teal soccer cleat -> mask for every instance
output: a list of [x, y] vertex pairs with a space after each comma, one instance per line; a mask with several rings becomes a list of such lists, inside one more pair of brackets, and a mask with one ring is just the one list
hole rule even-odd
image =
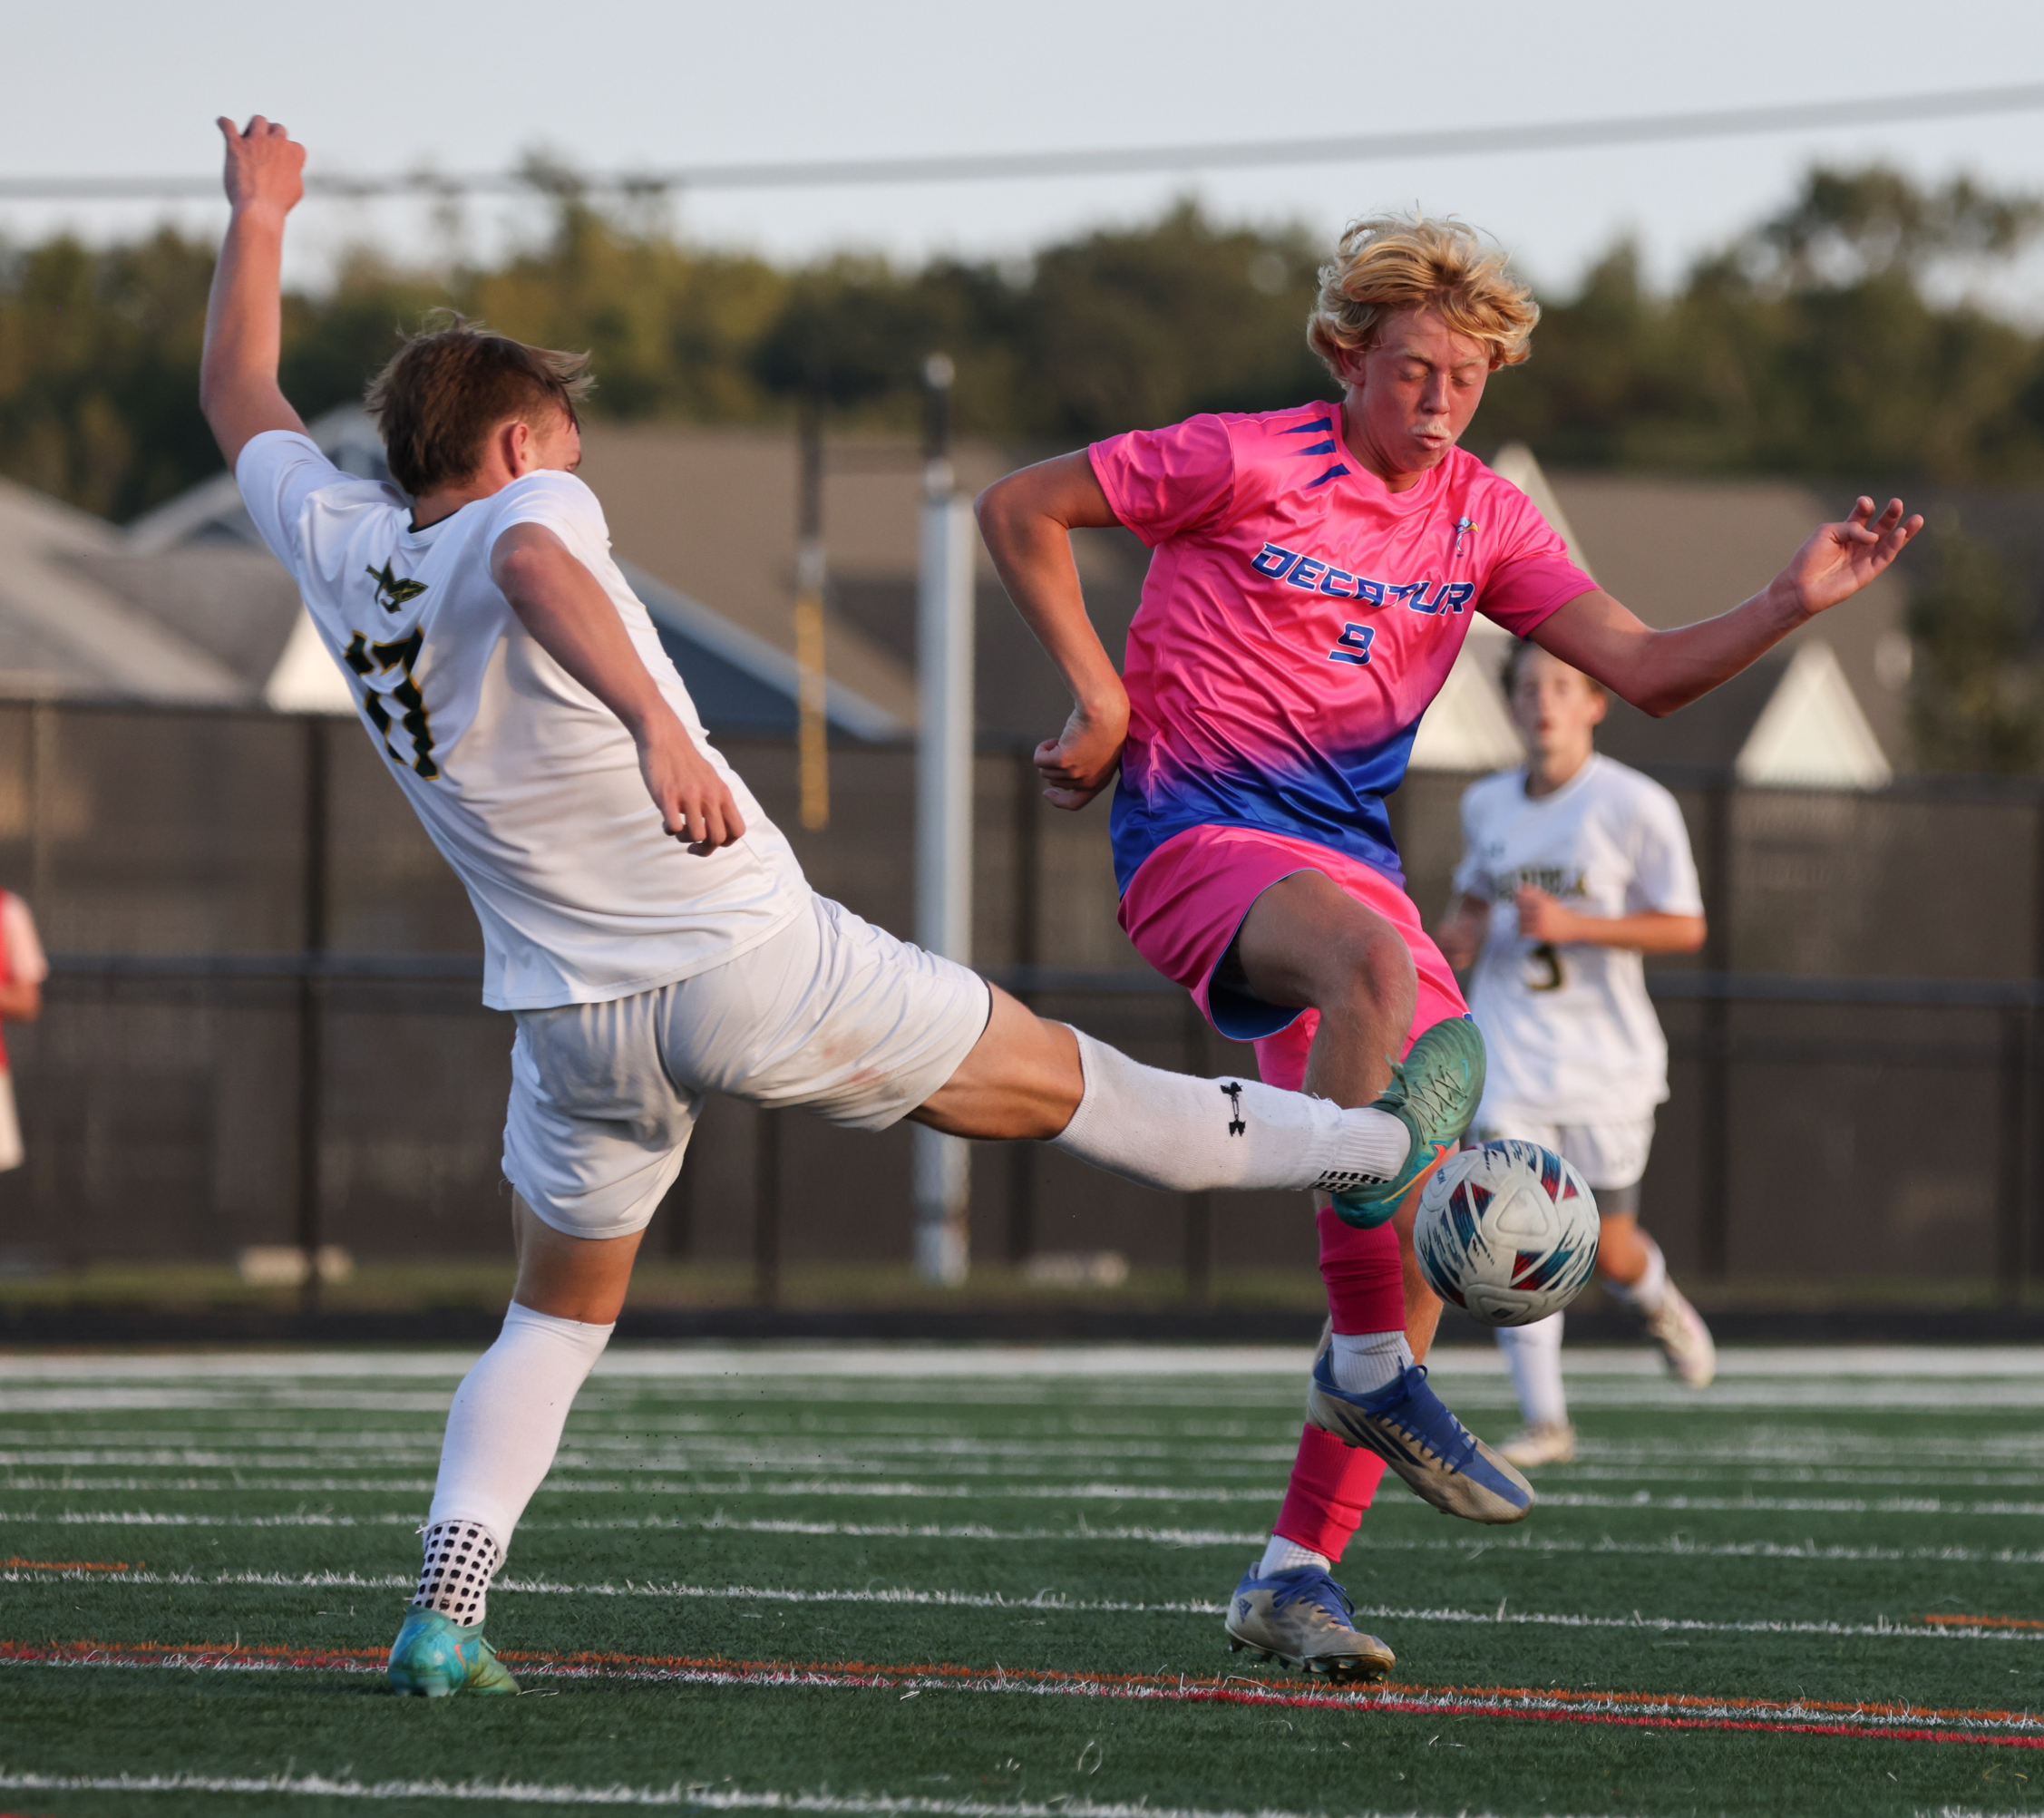
[[1445, 1018], [1428, 1028], [1412, 1045], [1404, 1061], [1393, 1065], [1391, 1084], [1370, 1108], [1388, 1113], [1406, 1126], [1411, 1138], [1406, 1162], [1391, 1180], [1348, 1186], [1332, 1193], [1333, 1210], [1343, 1221], [1357, 1228], [1370, 1229], [1387, 1221], [1416, 1181], [1458, 1142], [1472, 1120], [1484, 1093], [1486, 1052], [1475, 1022], [1465, 1016]]
[[386, 1666], [386, 1677], [393, 1691], [434, 1698], [456, 1694], [515, 1695], [521, 1688], [482, 1636], [481, 1624], [464, 1628], [440, 1612], [414, 1608], [408, 1609]]

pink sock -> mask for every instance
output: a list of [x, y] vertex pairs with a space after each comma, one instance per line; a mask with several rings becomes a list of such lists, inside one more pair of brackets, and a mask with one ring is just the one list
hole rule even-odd
[[1317, 1426], [1305, 1426], [1287, 1492], [1273, 1531], [1279, 1536], [1332, 1560], [1338, 1560], [1369, 1505], [1386, 1468], [1384, 1461], [1372, 1452], [1350, 1446]]

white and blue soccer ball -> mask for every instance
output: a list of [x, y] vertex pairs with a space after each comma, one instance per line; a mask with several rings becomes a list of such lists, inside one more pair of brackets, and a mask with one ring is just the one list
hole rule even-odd
[[1487, 1326], [1508, 1327], [1528, 1324], [1565, 1308], [1587, 1284], [1596, 1262], [1600, 1229], [1594, 1197], [1578, 1171], [1554, 1152], [1528, 1141], [1507, 1139], [1488, 1142], [1454, 1155], [1434, 1172], [1422, 1193], [1414, 1230], [1414, 1248], [1423, 1276], [1436, 1293]]

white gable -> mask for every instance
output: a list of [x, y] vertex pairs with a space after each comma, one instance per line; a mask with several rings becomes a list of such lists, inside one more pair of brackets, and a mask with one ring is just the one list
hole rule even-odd
[[1748, 784], [1797, 787], [1879, 789], [1892, 781], [1892, 770], [1830, 645], [1811, 639], [1798, 647], [1735, 760], [1738, 780]]
[[351, 715], [357, 710], [355, 697], [335, 660], [320, 638], [307, 610], [301, 606], [287, 643], [261, 693], [264, 704], [274, 711]]

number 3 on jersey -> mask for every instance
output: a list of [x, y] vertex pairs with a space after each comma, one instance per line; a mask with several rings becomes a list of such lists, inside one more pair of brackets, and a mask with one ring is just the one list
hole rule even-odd
[[1368, 663], [1370, 648], [1375, 637], [1375, 627], [1349, 622], [1345, 627], [1334, 648], [1328, 653], [1328, 661], [1360, 665]]
[[[428, 715], [413, 671], [423, 649], [423, 633], [415, 629], [409, 637], [393, 643], [368, 644], [364, 634], [355, 633], [344, 656], [348, 667], [365, 682], [363, 703], [365, 713], [381, 735], [387, 753], [397, 763], [410, 765], [421, 778], [434, 779], [441, 773], [433, 757], [433, 744]], [[393, 715], [383, 701], [385, 694], [403, 715], [397, 724], [410, 739], [414, 755], [407, 760], [392, 743]], [[398, 670], [401, 679], [381, 691], [370, 679], [373, 673]]]

